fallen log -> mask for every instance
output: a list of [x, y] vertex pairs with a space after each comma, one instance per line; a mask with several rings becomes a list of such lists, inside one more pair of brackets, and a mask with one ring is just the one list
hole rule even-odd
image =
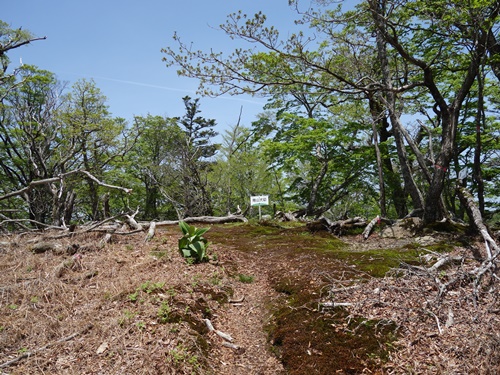
[[338, 307], [349, 307], [353, 305], [353, 303], [345, 302], [334, 302], [328, 301], [330, 302], [320, 302], [319, 304], [320, 310], [323, 309], [334, 309]]
[[210, 332], [213, 332], [226, 341], [230, 343], [232, 343], [234, 339], [228, 334], [226, 333], [215, 329], [209, 319], [203, 319], [207, 327]]
[[279, 211], [275, 213], [275, 218], [282, 221], [292, 221], [290, 222], [298, 221], [298, 219], [294, 214], [290, 212], [285, 212]]
[[344, 220], [332, 221], [327, 218], [323, 216], [317, 220], [307, 223], [308, 229], [312, 231], [326, 230], [330, 232], [335, 234], [340, 235], [347, 229], [366, 226], [366, 220], [360, 217], [351, 218]]
[[[157, 227], [165, 226], [176, 225], [181, 221], [188, 223], [197, 223], [216, 224], [220, 224], [238, 222], [249, 222], [244, 216], [240, 215], [229, 215], [222, 217], [206, 216], [192, 217], [188, 217], [181, 220], [171, 220], [156, 222], [155, 225]], [[142, 227], [146, 229], [150, 227], [151, 223], [141, 223]]]
[[149, 230], [147, 235], [145, 239], [145, 242], [148, 242], [154, 237], [155, 233], [156, 226], [156, 222], [151, 222], [149, 226]]
[[130, 229], [135, 230], [141, 230], [143, 229], [142, 225], [135, 220], [135, 217], [139, 211], [139, 207], [132, 215], [124, 215], [126, 224], [127, 224]]
[[373, 219], [372, 219], [368, 225], [366, 227], [362, 234], [364, 240], [368, 239], [375, 226], [376, 225], [380, 225], [382, 222], [388, 224], [388, 225], [392, 225], [393, 223], [390, 219], [384, 218], [378, 215]]
[[61, 252], [62, 246], [60, 243], [50, 242], [38, 242], [33, 245], [30, 248], [31, 251], [36, 254], [40, 254], [49, 251]]

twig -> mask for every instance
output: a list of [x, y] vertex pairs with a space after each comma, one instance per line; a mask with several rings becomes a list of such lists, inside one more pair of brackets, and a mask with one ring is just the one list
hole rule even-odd
[[427, 311], [429, 310], [425, 311], [430, 315], [431, 315], [435, 318], [437, 325], [440, 336], [443, 333], [440, 323], [439, 319], [436, 314], [435, 314], [431, 311]]
[[333, 309], [337, 307], [349, 307], [353, 305], [353, 303], [343, 302], [337, 302], [339, 303], [331, 302], [320, 302], [319, 304], [320, 310], [321, 308], [326, 309]]
[[215, 333], [226, 341], [228, 342], [232, 342], [233, 340], [233, 338], [228, 334], [218, 330], [214, 329], [214, 328], [210, 320], [208, 319], [203, 319], [205, 322], [210, 332], [214, 332]]
[[245, 298], [245, 296], [241, 297], [242, 298], [235, 300], [237, 299], [232, 300], [234, 299], [229, 300], [228, 302], [232, 304], [235, 304], [243, 302]]
[[21, 355], [9, 361], [0, 364], [0, 368], [5, 368], [22, 360], [38, 353], [52, 346], [60, 343], [69, 341], [76, 337], [89, 331], [93, 326], [92, 324], [88, 324], [84, 329], [71, 335], [62, 338], [54, 342], [47, 344], [44, 346], [29, 352], [24, 353]]
[[222, 345], [229, 348], [236, 350], [240, 349], [241, 348], [237, 345], [233, 344], [229, 342], [223, 342]]

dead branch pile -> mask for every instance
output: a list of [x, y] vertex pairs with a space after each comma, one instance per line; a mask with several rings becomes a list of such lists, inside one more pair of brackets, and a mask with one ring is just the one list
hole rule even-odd
[[[396, 349], [392, 354], [386, 369], [389, 374], [421, 373], [430, 374], [449, 374], [466, 373], [495, 374], [500, 373], [500, 303], [499, 272], [488, 246], [480, 241], [471, 246], [456, 249], [452, 254], [441, 254], [429, 251], [422, 259], [422, 265], [413, 265], [401, 263], [399, 268], [393, 270], [382, 279], [373, 278], [363, 282], [353, 283], [353, 279], [345, 280], [331, 280], [331, 288], [320, 304], [321, 309], [346, 308], [353, 317], [362, 316], [368, 320], [377, 321], [381, 324], [391, 323], [396, 325], [398, 338], [395, 343]], [[428, 364], [427, 368], [422, 368], [422, 364]]]
[[365, 219], [360, 217], [349, 218], [344, 220], [333, 221], [323, 216], [320, 218], [312, 222], [307, 223], [307, 227], [312, 231], [326, 230], [336, 235], [341, 235], [350, 229], [355, 228], [362, 228], [366, 227], [367, 223]]

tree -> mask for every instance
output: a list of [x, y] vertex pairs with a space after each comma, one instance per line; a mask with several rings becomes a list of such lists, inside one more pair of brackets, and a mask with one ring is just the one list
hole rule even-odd
[[139, 133], [138, 140], [128, 158], [130, 162], [129, 172], [142, 182], [144, 191], [143, 195], [144, 218], [151, 220], [171, 217], [181, 207], [182, 189], [180, 183], [181, 175], [179, 158], [184, 140], [182, 131], [177, 123], [177, 119], [158, 116], [149, 115], [145, 117], [137, 116], [134, 120]]
[[[126, 143], [127, 137], [122, 133], [113, 131], [117, 128], [107, 125], [102, 117], [97, 129], [91, 130], [88, 125], [93, 104], [96, 109], [103, 98], [92, 83], [79, 82], [74, 87], [78, 103], [71, 103], [73, 95], [63, 96], [64, 87], [55, 77], [53, 73], [28, 65], [23, 65], [9, 75], [5, 75], [9, 61], [6, 55], [7, 51], [43, 38], [33, 38], [31, 34], [20, 29], [12, 30], [4, 23], [0, 21], [0, 57], [3, 69], [0, 79], [0, 173], [3, 183], [2, 205], [14, 205], [17, 209], [18, 217], [28, 217], [38, 225], [49, 223], [59, 226], [69, 222], [72, 218], [76, 196], [82, 176], [88, 181], [88, 185], [94, 187], [90, 192], [97, 192], [97, 185], [116, 189], [116, 186], [105, 184], [89, 172], [96, 170], [91, 164], [100, 164], [101, 171], [118, 153], [118, 148], [111, 149], [112, 142], [116, 145], [116, 137], [120, 136], [120, 142]], [[97, 200], [95, 194], [87, 194], [93, 203]], [[125, 124], [120, 119], [115, 124], [123, 129]], [[99, 137], [91, 137], [96, 131], [106, 135]], [[67, 111], [75, 104], [75, 109], [70, 117]], [[18, 196], [24, 201], [19, 203]]]
[[0, 84], [2, 95], [0, 96], [0, 100], [3, 100], [5, 93], [8, 92], [17, 71], [16, 70], [11, 74], [6, 74], [10, 61], [8, 57], [7, 52], [25, 45], [29, 44], [34, 41], [47, 39], [45, 37], [37, 38], [32, 35], [32, 33], [26, 30], [18, 29], [13, 29], [6, 23], [0, 20], [0, 62], [2, 66], [0, 74]]
[[[262, 143], [269, 160], [273, 160], [275, 167], [283, 171], [289, 181], [286, 193], [301, 208], [296, 212], [296, 216], [320, 216], [348, 194], [349, 189], [362, 174], [366, 182], [372, 173], [367, 156], [372, 154], [362, 134], [366, 134], [363, 122], [356, 118], [356, 108], [345, 105], [329, 106], [328, 110], [321, 110], [306, 93], [304, 89], [300, 98], [301, 105], [293, 106], [291, 101], [286, 104], [290, 112], [279, 111], [275, 121], [263, 118], [253, 124], [258, 135], [272, 136]], [[337, 116], [331, 116], [335, 112]], [[303, 109], [306, 113], [302, 114]]]
[[276, 180], [275, 171], [270, 168], [260, 143], [254, 143], [252, 139], [253, 134], [250, 129], [240, 125], [239, 122], [225, 132], [222, 137], [222, 144], [209, 175], [209, 184], [211, 188], [211, 198], [214, 208], [214, 214], [222, 215], [238, 212], [238, 206], [243, 214], [250, 210], [250, 197], [257, 195], [269, 195], [277, 201], [281, 200]]
[[[472, 86], [479, 71], [481, 61], [486, 52], [486, 43], [491, 23], [495, 22], [499, 11], [498, 6], [493, 6], [497, 2], [467, 4], [442, 2], [438, 3], [424, 1], [406, 2], [402, 5], [411, 6], [414, 17], [408, 17], [405, 23], [400, 23], [401, 15], [407, 15], [408, 10], [399, 5], [383, 0], [369, 0], [368, 4], [380, 37], [392, 47], [404, 61], [414, 66], [421, 74], [421, 81], [415, 81], [411, 84], [425, 86], [435, 102], [441, 117], [441, 146], [435, 160], [434, 172], [425, 199], [424, 219], [429, 223], [445, 216], [441, 203], [441, 195], [443, 191], [446, 172], [449, 168], [455, 147], [456, 135], [461, 107]], [[442, 60], [456, 62], [455, 68], [461, 76], [459, 87], [449, 102], [439, 85], [439, 79], [448, 68], [441, 63]], [[454, 59], [448, 52], [452, 45], [460, 46], [464, 52]], [[411, 28], [413, 19], [426, 27]], [[386, 83], [387, 92], [393, 92], [393, 87], [387, 87]], [[428, 47], [422, 49], [422, 43]], [[436, 211], [436, 207], [442, 207], [442, 209]], [[416, 49], [417, 44], [420, 49]]]
[[[68, 149], [74, 150], [74, 157], [71, 161], [71, 168], [82, 168], [98, 179], [102, 179], [109, 168], [112, 161], [130, 148], [130, 144], [126, 142], [128, 138], [124, 132], [126, 125], [124, 121], [112, 119], [106, 104], [107, 99], [96, 86], [94, 81], [82, 79], [73, 84], [72, 90], [65, 98], [65, 106], [60, 112], [60, 116]], [[103, 211], [100, 206], [102, 191], [93, 178], [85, 178], [86, 189], [78, 188], [82, 207], [86, 207], [86, 216], [92, 220], [99, 220], [103, 218]]]
[[[278, 30], [265, 25], [266, 18], [261, 12], [250, 18], [240, 12], [228, 16], [228, 21], [220, 28], [231, 37], [253, 42], [262, 48], [245, 50], [239, 49], [226, 58], [220, 53], [205, 53], [201, 51], [194, 51], [183, 44], [178, 36], [173, 37], [178, 41], [181, 50], [179, 54], [169, 47], [163, 51], [170, 57], [164, 59], [171, 65], [177, 63], [180, 67], [180, 74], [200, 79], [200, 89], [209, 95], [251, 93], [257, 93], [267, 95], [273, 98], [273, 107], [280, 111], [288, 111], [291, 106], [303, 106], [305, 118], [310, 118], [312, 111], [319, 107], [328, 108], [338, 102], [374, 98], [373, 89], [364, 83], [372, 73], [373, 61], [373, 48], [367, 47], [366, 36], [351, 27], [340, 35], [334, 35], [333, 26], [329, 30], [325, 27], [329, 22], [320, 22], [315, 16], [311, 22], [325, 37], [318, 37], [319, 45], [316, 51], [309, 48], [313, 43], [313, 39], [300, 34], [290, 36], [288, 40], [280, 40]], [[323, 168], [319, 168], [315, 186], [311, 191], [312, 200], [308, 212], [312, 212], [311, 204], [315, 204], [316, 191], [325, 175], [327, 163], [323, 161]], [[403, 207], [397, 211], [404, 213], [404, 205], [397, 200], [405, 196], [394, 189], [398, 207]], [[385, 161], [386, 167], [391, 165], [390, 158], [385, 155], [380, 159]], [[357, 40], [354, 44], [346, 41], [353, 33]], [[384, 132], [383, 136], [387, 139], [389, 133], [381, 127], [377, 131]], [[396, 178], [392, 178], [391, 186], [397, 187]], [[383, 177], [381, 177], [381, 190], [383, 193]], [[388, 173], [393, 173], [391, 167]], [[333, 55], [332, 50], [338, 51]], [[381, 124], [385, 122], [376, 120]]]
[[206, 119], [198, 115], [200, 111], [199, 99], [191, 99], [188, 95], [182, 99], [185, 106], [186, 112], [184, 116], [178, 120], [179, 125], [184, 133], [184, 137], [179, 157], [181, 165], [180, 167], [182, 172], [181, 178], [183, 193], [183, 200], [184, 216], [212, 215], [213, 211], [211, 202], [207, 176], [213, 164], [211, 158], [217, 153], [218, 145], [210, 142], [217, 134], [213, 128], [216, 124], [214, 119]]
[[[63, 136], [60, 125], [56, 120], [55, 114], [61, 103], [60, 99], [63, 88], [58, 82], [53, 74], [47, 71], [38, 69], [34, 66], [24, 65], [19, 72], [19, 82], [9, 90], [1, 104], [0, 133], [0, 164], [2, 172], [3, 188], [8, 189], [17, 189], [28, 186], [32, 181], [52, 177], [64, 171], [66, 162], [72, 155], [62, 153]], [[48, 220], [57, 225], [72, 211], [71, 194], [61, 190], [62, 186], [57, 184], [48, 186], [34, 187], [21, 196], [27, 205], [30, 219], [43, 223]]]
[[[308, 10], [299, 21], [312, 27], [316, 34], [298, 33], [281, 40], [278, 30], [266, 25], [266, 17], [261, 12], [250, 18], [240, 12], [230, 15], [221, 28], [230, 37], [253, 43], [257, 48], [236, 50], [227, 57], [221, 53], [197, 51], [186, 45], [175, 35], [180, 52], [165, 48], [167, 65], [178, 65], [180, 74], [199, 79], [202, 92], [212, 95], [250, 93], [270, 95], [278, 91], [289, 92], [289, 87], [307, 87], [326, 97], [325, 103], [340, 97], [344, 100], [371, 100], [370, 108], [374, 109], [373, 101], [378, 102], [380, 115], [386, 112], [391, 121], [391, 135], [395, 140], [406, 192], [411, 194], [413, 209], [423, 208], [423, 216], [428, 223], [447, 215], [442, 199], [442, 195], [454, 151], [461, 106], [472, 86], [487, 48], [487, 40], [497, 21], [498, 5], [496, 1], [459, 2], [414, 0], [402, 1], [369, 0], [359, 3], [355, 9], [345, 12], [339, 7], [331, 8], [331, 2], [315, 2], [326, 7], [322, 11]], [[418, 113], [418, 102], [422, 102], [425, 96], [436, 111], [440, 130], [438, 142], [440, 146], [431, 165], [427, 156], [412, 139], [408, 130], [401, 121], [402, 115]], [[448, 89], [452, 73], [456, 77], [453, 86], [457, 89], [452, 93]], [[415, 181], [415, 167], [423, 178]], [[298, 1], [291, 1], [292, 5], [298, 10]], [[378, 53], [380, 63], [372, 58]], [[398, 203], [400, 213], [403, 206]]]

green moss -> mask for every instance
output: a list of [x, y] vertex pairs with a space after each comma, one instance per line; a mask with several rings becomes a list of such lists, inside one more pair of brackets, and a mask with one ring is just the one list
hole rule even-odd
[[240, 274], [238, 274], [238, 278], [240, 282], [245, 283], [253, 283], [254, 279], [254, 277], [250, 275]]
[[272, 347], [272, 351], [282, 360], [284, 366], [288, 373], [294, 373], [300, 369], [300, 373], [343, 373], [347, 369], [352, 373], [362, 373], [367, 370], [376, 372], [382, 362], [388, 360], [388, 354], [396, 337], [396, 327], [395, 323], [370, 320], [359, 317], [351, 317], [347, 311], [342, 309], [337, 309], [332, 313], [323, 313], [314, 308], [317, 303], [317, 295], [311, 292], [306, 279], [302, 281], [295, 279], [284, 278], [275, 280], [273, 286], [278, 292], [282, 293], [287, 303], [281, 303], [274, 306], [272, 322], [266, 327]]
[[401, 262], [414, 264], [419, 262], [419, 255], [421, 252], [418, 247], [408, 246], [400, 248], [382, 249], [376, 249], [361, 251], [338, 251], [336, 255], [340, 259], [342, 259], [356, 266], [358, 270], [365, 272], [374, 277], [383, 277], [387, 272], [393, 268], [398, 267]]
[[[360, 317], [351, 317], [346, 310], [318, 311], [319, 292], [331, 282], [331, 278], [347, 276], [353, 269], [382, 277], [392, 267], [397, 267], [401, 262], [416, 263], [424, 250], [416, 243], [394, 248], [373, 249], [353, 248], [338, 238], [324, 231], [310, 232], [305, 226], [263, 225], [246, 223], [233, 226], [213, 226], [210, 232], [210, 240], [238, 251], [255, 254], [272, 269], [270, 281], [276, 291], [281, 294], [281, 298], [273, 299], [269, 308], [273, 317], [267, 328], [272, 351], [281, 359], [288, 373], [361, 373], [369, 371], [376, 373], [380, 370], [380, 365], [385, 361], [396, 337], [395, 326], [391, 322], [373, 321]], [[236, 278], [240, 273], [235, 269], [233, 274]]]
[[446, 253], [452, 251], [456, 246], [460, 246], [460, 244], [451, 242], [444, 242], [444, 241], [433, 245], [425, 246], [425, 249], [433, 252], [442, 253]]
[[163, 250], [159, 248], [155, 248], [150, 251], [150, 255], [154, 257], [159, 260], [167, 257], [168, 253], [166, 250]]

